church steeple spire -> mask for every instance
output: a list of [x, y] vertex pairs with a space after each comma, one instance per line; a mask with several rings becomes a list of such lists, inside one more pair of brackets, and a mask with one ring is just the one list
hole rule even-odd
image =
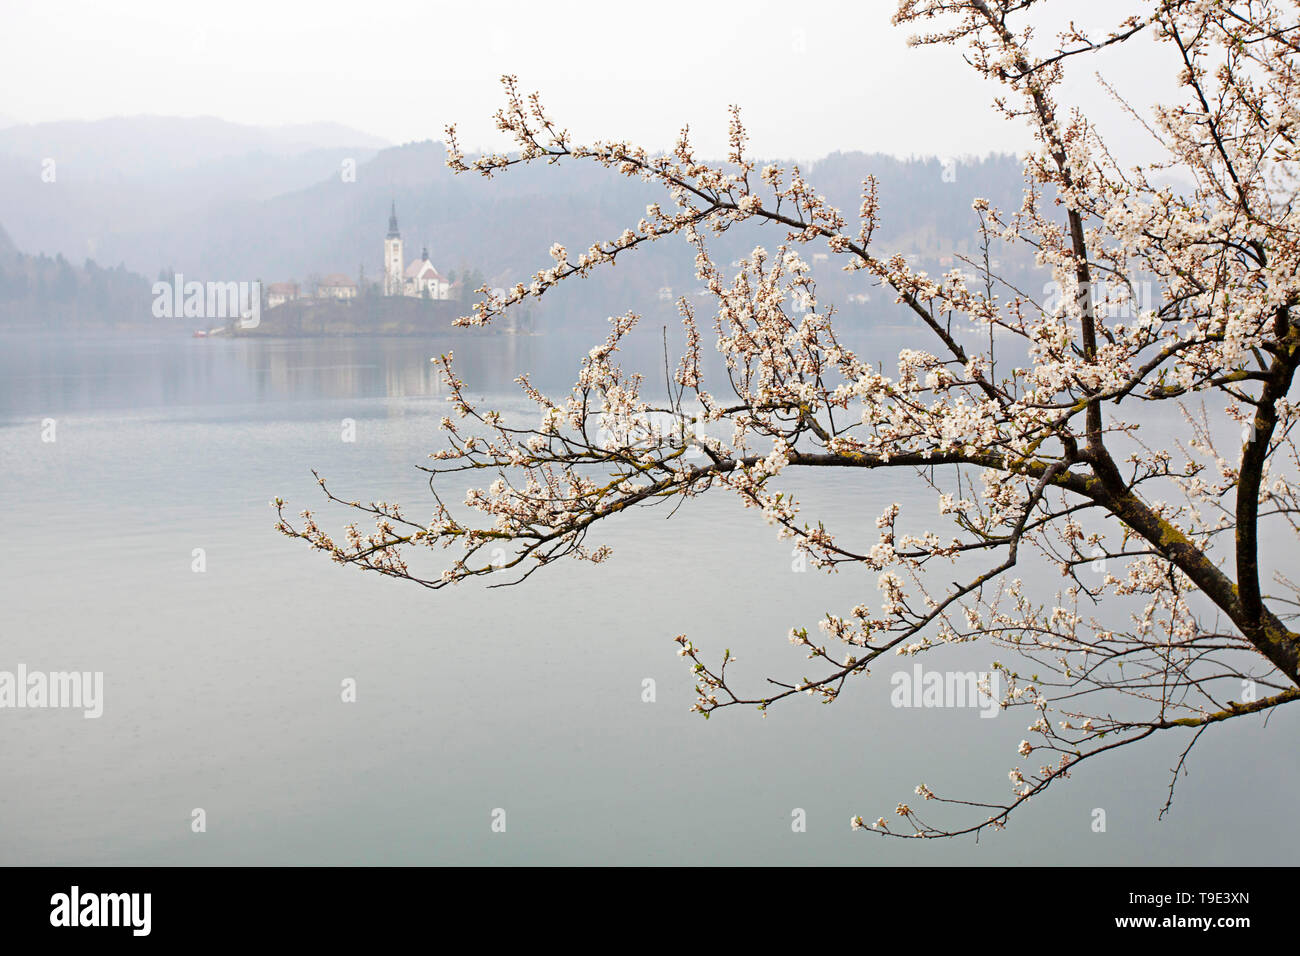
[[388, 235], [384, 242], [384, 295], [389, 296], [402, 296], [405, 290], [403, 244], [399, 233], [394, 200], [391, 206]]

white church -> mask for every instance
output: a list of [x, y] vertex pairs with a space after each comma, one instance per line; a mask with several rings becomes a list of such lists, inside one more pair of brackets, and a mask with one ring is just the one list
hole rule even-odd
[[399, 296], [445, 300], [450, 298], [450, 282], [435, 269], [429, 259], [427, 247], [423, 249], [421, 258], [413, 261], [409, 266], [404, 265], [403, 244], [398, 227], [394, 201], [390, 214], [388, 233], [384, 243], [384, 281], [383, 292], [385, 296]]

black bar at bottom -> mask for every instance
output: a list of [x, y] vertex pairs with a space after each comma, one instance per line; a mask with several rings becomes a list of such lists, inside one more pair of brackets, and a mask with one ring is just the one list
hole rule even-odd
[[335, 944], [350, 939], [374, 942], [415, 937], [450, 942], [466, 930], [496, 938], [505, 930], [559, 932], [590, 947], [598, 925], [611, 918], [632, 934], [649, 933], [648, 939], [683, 942], [710, 927], [727, 937], [822, 934], [876, 919], [924, 933], [925, 943], [947, 939], [986, 940], [1013, 927], [1052, 926], [1078, 939], [1180, 940], [1196, 934], [1230, 946], [1261, 930], [1271, 934], [1285, 931], [1294, 917], [1293, 870], [1282, 868], [1059, 868], [860, 869], [847, 872], [699, 868], [642, 872], [629, 869], [249, 868], [0, 868], [0, 921], [6, 939], [83, 945], [247, 941], [281, 938]]

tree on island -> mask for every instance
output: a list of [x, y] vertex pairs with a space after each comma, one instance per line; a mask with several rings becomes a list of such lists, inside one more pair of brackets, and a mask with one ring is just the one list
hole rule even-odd
[[[685, 132], [667, 156], [616, 140], [581, 146], [508, 76], [498, 124], [519, 151], [467, 159], [449, 127], [449, 166], [490, 177], [522, 163], [587, 162], [664, 188], [664, 198], [621, 234], [575, 255], [555, 244], [552, 265], [502, 295], [488, 293], [460, 323], [483, 326], [558, 283], [624, 259], [638, 246], [676, 235], [693, 247], [727, 374], [716, 383], [703, 380], [704, 331], [689, 300], [679, 302], [686, 343], [662, 403], [642, 398], [642, 377], [622, 371], [615, 356], [638, 316], [613, 317], [609, 338], [585, 357], [572, 392], [551, 399], [520, 379], [541, 417], [531, 428], [475, 406], [447, 356], [440, 360], [457, 416], [441, 420], [448, 442], [431, 455], [432, 515], [410, 518], [395, 504], [343, 500], [319, 479], [329, 502], [364, 513], [374, 531], [349, 526], [340, 544], [305, 510], [296, 523], [277, 499], [281, 531], [350, 565], [439, 589], [476, 576], [513, 575], [515, 581], [562, 557], [601, 563], [611, 551], [588, 540], [597, 523], [629, 509], [727, 489], [755, 508], [817, 568], [867, 571], [880, 596], [788, 636], [813, 663], [813, 675], [744, 686], [728, 652], [675, 637], [695, 679], [701, 715], [741, 705], [763, 710], [801, 693], [829, 703], [888, 655], [941, 657], [953, 644], [988, 643], [1002, 708], [1026, 716], [1008, 797], [987, 803], [914, 788], [920, 802], [853, 826], [885, 835], [939, 837], [1002, 827], [1015, 810], [1098, 755], [1172, 732], [1186, 742], [1168, 789], [1167, 810], [1189, 751], [1207, 729], [1300, 699], [1300, 635], [1292, 630], [1300, 589], [1279, 559], [1281, 535], [1298, 532], [1296, 408], [1288, 398], [1300, 356], [1300, 212], [1296, 212], [1296, 137], [1300, 132], [1300, 32], [1294, 3], [1158, 0], [1096, 34], [1071, 26], [1049, 43], [1028, 27], [1027, 15], [1061, 8], [1049, 0], [901, 0], [894, 21], [923, 31], [914, 44], [958, 46], [979, 75], [1004, 85], [996, 110], [1029, 123], [1037, 144], [1024, 162], [1025, 200], [1014, 210], [973, 198], [981, 251], [961, 268], [933, 278], [873, 244], [880, 199], [869, 175], [854, 221], [829, 205], [797, 167], [757, 167], [746, 157], [746, 131], [733, 107], [726, 163], [698, 159]], [[1112, 89], [1161, 152], [1158, 163], [1124, 166], [1088, 118], [1058, 101], [1064, 71], [1102, 49], [1127, 56], [1138, 37], [1167, 58], [1146, 63], [1175, 73], [1180, 97], [1143, 116]], [[785, 471], [827, 468], [869, 496], [871, 470], [912, 469], [932, 488], [943, 526], [882, 500], [874, 540], [858, 542], [800, 518], [800, 504], [778, 488]], [[810, 245], [889, 292], [918, 329], [887, 375], [837, 339], [833, 308], [819, 301], [804, 248]], [[1003, 281], [991, 264], [1003, 246], [1028, 248], [1061, 294], [1042, 302]], [[765, 226], [780, 238], [775, 252], [756, 248], [733, 275], [710, 257], [709, 238], [740, 224]], [[458, 510], [442, 498], [442, 475], [486, 472]], [[1060, 590], [1038, 594], [1016, 572], [1034, 563], [1060, 572]], [[442, 573], [415, 572], [407, 561], [426, 548], [451, 554]], [[490, 558], [503, 545], [515, 549], [505, 563]]]

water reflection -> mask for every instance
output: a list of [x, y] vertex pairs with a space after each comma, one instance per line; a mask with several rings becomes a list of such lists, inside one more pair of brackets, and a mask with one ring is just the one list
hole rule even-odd
[[[925, 846], [849, 839], [848, 817], [889, 809], [921, 780], [960, 796], [1000, 798], [1024, 723], [1017, 714], [984, 721], [975, 712], [901, 711], [888, 705], [890, 664], [830, 708], [794, 703], [766, 720], [743, 713], [704, 723], [688, 713], [692, 686], [670, 637], [683, 632], [711, 648], [734, 647], [750, 682], [800, 673], [785, 632], [876, 597], [875, 574], [796, 574], [789, 545], [726, 494], [693, 499], [672, 522], [664, 509], [636, 511], [600, 530], [616, 556], [604, 566], [557, 565], [518, 588], [460, 587], [435, 594], [334, 566], [273, 534], [268, 498], [282, 493], [297, 507], [322, 504], [309, 469], [318, 467], [337, 489], [427, 508], [429, 495], [416, 466], [441, 438], [433, 427], [446, 395], [429, 357], [451, 348], [472, 396], [519, 396], [512, 379], [523, 372], [550, 394], [566, 391], [597, 335], [221, 341], [0, 335], [0, 507], [9, 541], [41, 544], [0, 550], [2, 667], [102, 669], [107, 697], [102, 720], [25, 712], [0, 735], [0, 766], [22, 768], [0, 793], [0, 860], [16, 863], [77, 863], [798, 862], [1286, 862], [1298, 844], [1253, 821], [1285, 818], [1300, 768], [1276, 757], [1300, 716], [1277, 712], [1267, 736], [1243, 725], [1201, 743], [1193, 780], [1180, 788], [1179, 812], [1158, 827], [1152, 822], [1177, 753], [1156, 750], [1120, 756], [1045, 801], [993, 841]], [[892, 500], [927, 522], [936, 512], [932, 493], [908, 471], [866, 475], [792, 474], [788, 488], [806, 501], [809, 520], [830, 517], [847, 538], [874, 540], [876, 515]], [[663, 388], [663, 331], [650, 326], [626, 343], [622, 364], [645, 374], [648, 393]], [[855, 328], [846, 341], [868, 360], [892, 364], [907, 330]], [[194, 840], [187, 814], [202, 804], [220, 824], [219, 839]], [[987, 670], [987, 647], [953, 648], [953, 667]], [[509, 842], [489, 833], [486, 813], [505, 804], [512, 812]], [[339, 679], [356, 675], [364, 694], [354, 710], [338, 703]], [[1255, 814], [1221, 816], [1250, 779]], [[1091, 833], [1090, 809], [1112, 807], [1113, 836]], [[40, 443], [43, 416], [60, 418], [58, 443]], [[790, 808], [808, 809], [809, 832], [791, 835]], [[708, 349], [706, 381], [720, 395], [718, 356]], [[339, 441], [341, 417], [358, 419], [356, 442]], [[659, 703], [641, 701], [643, 679], [657, 680]], [[190, 570], [195, 547], [206, 549], [206, 573]], [[1041, 581], [1047, 595], [1061, 584], [1058, 573]], [[1206, 845], [1207, 820], [1221, 839]]]
[[[450, 335], [424, 338], [370, 337], [283, 339], [194, 339], [178, 335], [147, 337], [101, 334], [0, 334], [0, 415], [9, 418], [93, 411], [368, 398], [411, 399], [444, 397], [445, 388], [432, 357], [453, 352], [457, 373], [473, 395], [519, 395], [514, 379], [522, 373], [546, 393], [565, 393], [574, 383], [582, 357], [603, 339], [601, 332], [578, 333], [561, 331], [537, 335]], [[669, 368], [675, 369], [682, 346], [680, 329], [649, 324], [638, 329], [623, 343], [618, 359], [627, 370], [643, 373], [645, 394], [655, 396], [663, 394], [666, 338]], [[844, 340], [870, 361], [893, 365], [907, 328], [850, 327]], [[723, 362], [706, 337], [704, 356], [705, 379], [721, 394]]]
[[539, 338], [517, 334], [489, 337], [298, 339], [294, 340], [155, 338], [130, 338], [102, 335], [57, 338], [45, 335], [6, 335], [0, 342], [0, 413], [6, 416], [258, 402], [309, 401], [320, 399], [441, 397], [446, 391], [431, 357], [453, 350], [463, 378], [493, 390], [505, 389], [519, 372], [541, 370], [542, 378], [555, 385], [562, 381], [559, 353], [553, 348], [543, 355]]

